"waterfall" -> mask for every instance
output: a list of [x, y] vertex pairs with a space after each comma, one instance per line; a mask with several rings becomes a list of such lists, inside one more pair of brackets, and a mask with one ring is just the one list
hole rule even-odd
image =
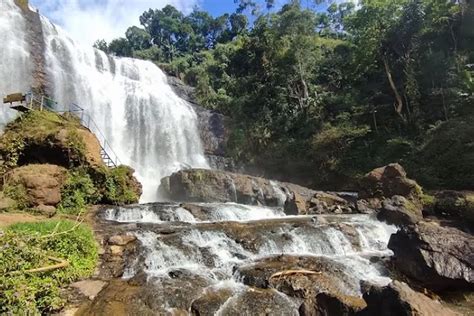
[[[159, 197], [157, 191], [161, 179], [180, 169], [188, 167], [208, 167], [203, 151], [197, 125], [197, 116], [192, 107], [178, 96], [168, 84], [166, 75], [155, 65], [151, 62], [129, 58], [119, 58], [108, 56], [103, 52], [92, 48], [82, 47], [69, 38], [61, 29], [42, 16], [41, 21], [44, 35], [46, 68], [49, 86], [52, 96], [61, 107], [74, 103], [88, 111], [123, 164], [132, 166], [136, 171], [136, 175], [144, 188], [142, 202], [156, 201]], [[25, 32], [21, 11], [8, 1], [2, 1], [0, 13], [0, 37], [3, 43], [7, 43], [0, 69], [0, 90], [2, 94], [28, 90], [31, 82], [19, 78], [31, 78], [31, 67], [28, 63], [28, 44], [23, 39]], [[12, 79], [11, 74], [16, 69], [20, 69]], [[12, 117], [3, 115], [5, 121]]]
[[11, 92], [25, 91], [31, 88], [33, 67], [30, 57], [29, 48], [26, 37], [26, 24], [19, 8], [10, 1], [0, 1], [0, 41], [1, 45], [0, 54], [0, 126], [4, 126], [9, 121], [15, 117], [15, 111], [9, 109], [3, 105], [3, 96]]

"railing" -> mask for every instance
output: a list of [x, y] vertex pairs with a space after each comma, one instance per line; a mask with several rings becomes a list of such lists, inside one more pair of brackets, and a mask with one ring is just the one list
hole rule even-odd
[[61, 114], [68, 113], [75, 115], [80, 121], [81, 125], [85, 127], [97, 137], [101, 148], [101, 158], [108, 167], [116, 167], [121, 164], [117, 154], [114, 151], [107, 140], [107, 139], [89, 113], [84, 109], [78, 105], [73, 103], [67, 108], [60, 108], [58, 102], [43, 95], [38, 96], [31, 92], [26, 95], [26, 107], [29, 109], [37, 109], [42, 110], [44, 109]]

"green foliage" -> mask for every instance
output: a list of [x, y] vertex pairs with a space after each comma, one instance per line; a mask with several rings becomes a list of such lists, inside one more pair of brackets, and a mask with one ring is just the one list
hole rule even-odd
[[84, 160], [85, 145], [77, 131], [80, 125], [76, 118], [64, 116], [48, 111], [29, 111], [8, 124], [5, 128], [5, 132], [0, 139], [0, 155], [3, 159], [3, 163], [0, 171], [5, 172], [17, 166], [20, 158], [26, 147], [37, 145], [47, 148], [51, 146], [62, 130], [66, 130], [67, 134], [66, 146], [70, 156], [70, 160], [78, 164]]
[[[68, 149], [69, 147], [70, 155], [76, 156], [74, 157], [70, 157], [71, 162], [76, 161], [78, 161], [81, 165], [85, 162], [86, 150], [86, 145], [82, 137], [78, 132], [76, 128], [70, 128], [67, 130], [66, 143]], [[74, 165], [72, 163], [71, 167]]]
[[2, 191], [4, 195], [5, 196], [11, 199], [15, 202], [15, 204], [13, 208], [17, 210], [25, 210], [29, 208], [30, 206], [26, 189], [23, 184], [5, 184]]
[[123, 166], [118, 166], [118, 167], [111, 169], [106, 178], [105, 185], [105, 190], [103, 200], [105, 203], [118, 204], [120, 205], [127, 204], [137, 203], [139, 199], [137, 192], [137, 184], [132, 181], [132, 171], [129, 167]]
[[61, 192], [61, 202], [58, 206], [58, 210], [62, 213], [76, 215], [86, 212], [87, 208], [90, 204], [94, 204], [100, 201], [101, 197], [91, 178], [83, 168], [69, 173], [68, 178]]
[[[44, 222], [19, 224], [11, 226], [0, 238], [0, 314], [15, 315], [33, 315], [48, 314], [58, 310], [66, 303], [60, 296], [59, 288], [82, 277], [90, 276], [93, 272], [97, 261], [97, 247], [92, 232], [88, 227], [69, 221], [48, 221]], [[65, 268], [42, 272], [28, 273], [27, 270], [39, 268], [56, 264], [50, 257], [68, 261], [69, 265]]]
[[[383, 0], [361, 1], [356, 8], [352, 2], [330, 4], [326, 12], [320, 12], [315, 5], [323, 1], [288, 0], [280, 9], [275, 10], [273, 1], [267, 1], [267, 11], [263, 10], [258, 1], [236, 0], [238, 8], [234, 14], [213, 18], [208, 13], [197, 10], [186, 16], [171, 6], [158, 10], [148, 10], [139, 18], [144, 29], [130, 29], [128, 44], [134, 47], [133, 56], [154, 60], [166, 71], [196, 88], [197, 101], [205, 107], [218, 110], [231, 117], [235, 124], [227, 149], [239, 162], [261, 170], [268, 176], [290, 179], [319, 186], [324, 185], [340, 188], [371, 169], [392, 162], [401, 162], [417, 172], [411, 172], [432, 186], [472, 187], [470, 172], [461, 172], [469, 167], [470, 147], [459, 144], [439, 156], [426, 154], [434, 151], [435, 144], [448, 144], [444, 139], [437, 141], [438, 134], [431, 134], [431, 126], [462, 117], [462, 109], [473, 94], [472, 74], [474, 33], [472, 29], [474, 13], [473, 5], [463, 1], [405, 0]], [[420, 148], [423, 156], [434, 162], [423, 170], [418, 159]], [[254, 15], [251, 26], [247, 15], [250, 11]]]
[[410, 171], [420, 183], [429, 188], [472, 189], [474, 186], [474, 129], [472, 122], [474, 115], [470, 114], [466, 114], [462, 117], [458, 118], [443, 123], [436, 127], [428, 133], [422, 145], [416, 152], [409, 165]]
[[421, 199], [422, 205], [426, 208], [431, 208], [435, 205], [436, 199], [435, 197], [429, 194], [423, 194], [421, 195]]

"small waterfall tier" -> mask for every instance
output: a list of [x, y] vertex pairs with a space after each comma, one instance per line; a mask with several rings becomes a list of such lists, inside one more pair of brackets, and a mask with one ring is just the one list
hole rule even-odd
[[[256, 288], [267, 288], [278, 290], [271, 285], [273, 275], [292, 269], [308, 271], [329, 279], [338, 292], [350, 296], [361, 296], [360, 283], [363, 280], [382, 285], [386, 285], [391, 281], [382, 264], [384, 258], [393, 255], [387, 246], [390, 235], [396, 231], [395, 227], [380, 222], [368, 215], [342, 215], [286, 216], [280, 208], [268, 208], [227, 203], [193, 204], [153, 204], [125, 207], [117, 207], [104, 210], [101, 215], [102, 220], [115, 223], [114, 229], [135, 235], [138, 240], [138, 253], [127, 260], [124, 278], [130, 279], [146, 277], [148, 286], [160, 290], [154, 293], [156, 308], [190, 308], [188, 300], [196, 300], [204, 293], [224, 290], [233, 293], [219, 308], [222, 315], [230, 313], [231, 308]], [[287, 301], [288, 306], [297, 306], [296, 301], [282, 292], [276, 291], [280, 298]], [[189, 288], [179, 293], [188, 293], [190, 297], [180, 298], [170, 294], [184, 287]]]

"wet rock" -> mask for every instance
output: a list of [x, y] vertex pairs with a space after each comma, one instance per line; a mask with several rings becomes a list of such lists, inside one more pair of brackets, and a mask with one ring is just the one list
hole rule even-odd
[[465, 288], [473, 288], [474, 284], [474, 240], [472, 236], [456, 228], [447, 226], [441, 226], [435, 222], [428, 222], [420, 221], [416, 226], [406, 227], [400, 230], [395, 234], [391, 236], [388, 247], [393, 250], [395, 266], [402, 272], [408, 276], [420, 282], [424, 286], [435, 291], [454, 288], [458, 289]]
[[[282, 255], [262, 259], [251, 264], [238, 267], [236, 271], [243, 283], [250, 286], [265, 288], [273, 287], [291, 296], [304, 297], [306, 293], [312, 291], [314, 294], [322, 291], [343, 292], [344, 288], [355, 290], [358, 285], [351, 277], [344, 272], [344, 266], [327, 257], [312, 257], [300, 256]], [[285, 271], [290, 272], [286, 274], [280, 274]], [[298, 294], [299, 290], [303, 292]]]
[[88, 298], [88, 299], [93, 300], [101, 290], [105, 287], [107, 283], [103, 281], [97, 280], [82, 280], [84, 281], [79, 281], [71, 284], [70, 286], [73, 288], [77, 289], [80, 293]]
[[390, 198], [396, 195], [402, 196], [417, 203], [420, 200], [422, 192], [421, 188], [415, 181], [408, 178], [406, 173], [402, 166], [396, 163], [379, 168], [375, 169], [365, 175], [361, 181], [360, 186], [359, 198], [363, 199], [372, 198]]
[[356, 209], [354, 205], [347, 200], [336, 195], [324, 192], [316, 192], [311, 198], [308, 203], [308, 207], [307, 214], [328, 214], [326, 213], [343, 214], [354, 213]]
[[159, 192], [164, 192], [166, 196], [173, 200], [192, 202], [233, 202], [250, 205], [283, 206], [287, 214], [303, 214], [352, 213], [356, 211], [355, 203], [332, 193], [316, 191], [290, 183], [280, 182], [247, 175], [215, 170], [194, 169], [180, 171], [173, 174], [167, 179], [162, 181]]
[[291, 197], [287, 198], [285, 202], [284, 209], [286, 215], [294, 215], [305, 214], [307, 211], [306, 200], [299, 194], [295, 192], [294, 192]]
[[376, 198], [366, 198], [368, 199], [363, 199], [357, 200], [356, 205], [357, 210], [359, 213], [366, 214], [371, 214], [375, 213], [378, 209], [380, 209], [382, 205], [380, 199]]
[[287, 196], [285, 190], [289, 192], [298, 192], [299, 194], [307, 196], [311, 194], [311, 190], [290, 184], [277, 183], [266, 179], [240, 174], [214, 170], [196, 169], [178, 171], [170, 176], [170, 190], [167, 194], [174, 200], [178, 200], [192, 202], [234, 202], [252, 205], [282, 206], [286, 200]]
[[366, 284], [363, 287], [365, 288], [363, 297], [367, 304], [367, 308], [360, 315], [375, 316], [383, 315], [392, 316], [410, 316], [414, 315], [425, 316], [442, 315], [444, 316], [459, 315], [445, 307], [439, 302], [432, 299], [420, 293], [414, 291], [406, 284], [398, 281], [394, 281], [388, 286], [382, 287]]
[[385, 199], [382, 203], [382, 206], [377, 216], [378, 219], [394, 225], [400, 226], [404, 226], [411, 225], [415, 224], [423, 218], [422, 210], [413, 203], [402, 196], [396, 195], [389, 199]]
[[[253, 272], [246, 269], [240, 269], [241, 276], [244, 275], [244, 282], [252, 281], [257, 285], [265, 287], [273, 288], [302, 303], [299, 309], [300, 315], [352, 315], [366, 306], [362, 299], [346, 294], [349, 292], [355, 292], [356, 280], [353, 280], [344, 273], [340, 264], [327, 258], [279, 256], [269, 260], [264, 260], [255, 266]], [[253, 279], [248, 277], [249, 275], [253, 275]], [[261, 274], [260, 278], [257, 274]]]
[[258, 316], [271, 315], [299, 315], [298, 310], [298, 305], [285, 295], [271, 289], [260, 289], [248, 288], [243, 292], [237, 294], [228, 300], [220, 310], [220, 315], [254, 315]]
[[233, 289], [225, 288], [208, 288], [210, 289], [205, 289], [201, 296], [197, 299], [192, 302], [191, 309], [191, 314], [197, 316], [214, 316], [219, 309], [234, 293]]
[[122, 256], [124, 249], [122, 246], [118, 246], [115, 245], [111, 246], [110, 247], [110, 251], [113, 256]]
[[158, 277], [149, 279], [141, 294], [143, 301], [155, 311], [159, 311], [165, 307], [185, 310], [189, 310], [193, 302], [198, 299], [203, 290], [209, 286], [211, 281], [207, 278], [203, 276], [194, 274], [188, 271], [180, 270], [171, 271], [174, 277]]
[[192, 214], [196, 219], [203, 221], [208, 220], [209, 214], [215, 211], [213, 208], [205, 205], [194, 204], [190, 203], [184, 203], [180, 204], [180, 207], [186, 210]]
[[317, 295], [314, 301], [309, 302], [306, 300], [301, 306], [299, 310], [301, 316], [330, 316], [334, 315], [343, 316], [348, 316], [355, 315], [367, 306], [364, 300], [359, 297], [343, 295], [339, 294], [322, 292]]
[[110, 245], [123, 246], [124, 246], [136, 240], [136, 237], [133, 235], [129, 234], [125, 234], [123, 235], [115, 235], [109, 238], [108, 242]]
[[161, 309], [153, 310], [142, 298], [142, 288], [130, 285], [126, 281], [120, 280], [112, 280], [95, 298], [91, 303], [81, 306], [76, 313], [77, 316], [92, 316], [115, 315], [146, 316], [150, 316], [159, 314], [160, 310], [164, 313], [167, 311]]

